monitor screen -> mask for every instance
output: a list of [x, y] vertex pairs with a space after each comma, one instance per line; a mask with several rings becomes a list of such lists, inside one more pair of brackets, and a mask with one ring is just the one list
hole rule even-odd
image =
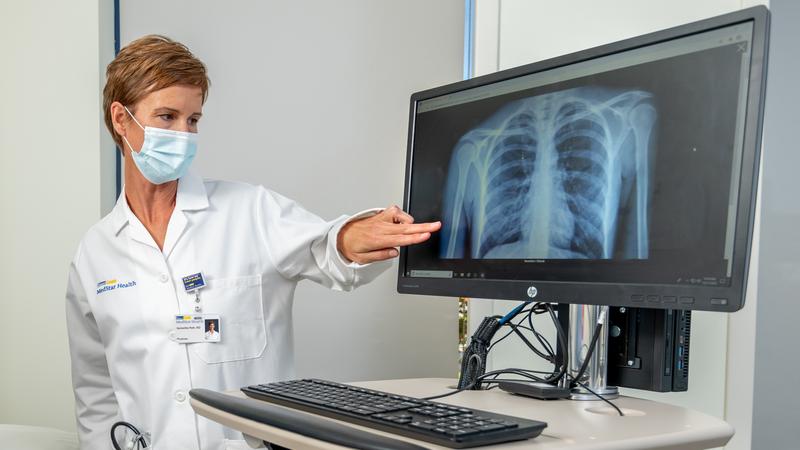
[[399, 290], [405, 292], [525, 299], [531, 285], [549, 301], [661, 307], [733, 310], [741, 306], [741, 297], [752, 222], [757, 143], [752, 129], [760, 130], [760, 87], [765, 38], [758, 16], [744, 19], [736, 13], [702, 22], [412, 95], [405, 208], [419, 221], [442, 220], [442, 230], [425, 243], [402, 251]]

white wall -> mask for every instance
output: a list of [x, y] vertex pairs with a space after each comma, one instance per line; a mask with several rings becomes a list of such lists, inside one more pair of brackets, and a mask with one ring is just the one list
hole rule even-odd
[[[475, 68], [478, 75], [529, 63], [732, 11], [764, 2], [749, 0], [672, 0], [668, 1], [614, 0], [599, 2], [591, 0], [547, 1], [505, 0], [482, 0], [478, 5], [476, 23]], [[754, 262], [751, 274], [745, 309], [731, 316], [695, 311], [693, 318], [689, 392], [661, 394], [625, 389], [623, 393], [682, 405], [724, 418], [738, 430], [728, 449], [749, 448], [752, 416], [753, 353], [755, 334], [755, 319], [758, 242], [754, 243]], [[492, 368], [514, 366], [541, 367], [520, 344], [511, 342], [497, 348], [497, 352], [491, 359]], [[514, 302], [496, 301], [472, 301], [471, 322], [473, 328], [484, 315], [503, 314], [513, 307]], [[541, 326], [548, 330], [548, 321], [542, 321]]]
[[2, 316], [0, 326], [0, 422], [47, 426], [70, 430], [75, 428], [64, 307], [64, 297], [68, 265], [82, 235], [113, 203], [113, 144], [106, 135], [99, 109], [104, 67], [113, 55], [113, 14], [110, 1], [95, 0], [78, 2], [0, 1], [0, 175], [0, 276]]
[[[163, 33], [187, 44], [208, 66], [213, 84], [201, 124], [202, 145], [195, 166], [204, 176], [260, 183], [294, 199], [326, 219], [374, 206], [402, 203], [402, 196], [410, 93], [457, 80], [462, 76], [464, 1], [307, 1], [172, 2], [124, 0], [121, 6], [122, 44], [147, 33]], [[374, 282], [352, 293], [335, 293], [308, 282], [299, 284], [294, 312], [298, 374], [349, 380], [457, 374], [457, 301], [396, 294], [396, 266]]]
[[761, 209], [761, 262], [759, 275], [756, 336], [753, 350], [755, 354], [754, 377], [752, 449], [797, 449], [800, 441], [799, 413], [800, 393], [794, 386], [795, 377], [800, 368], [797, 345], [797, 333], [800, 304], [797, 297], [800, 286], [800, 242], [797, 238], [797, 231], [800, 226], [800, 205], [798, 201], [797, 168], [800, 163], [797, 140], [797, 117], [796, 106], [800, 99], [797, 81], [800, 77], [800, 63], [797, 57], [797, 50], [800, 34], [797, 25], [800, 20], [800, 4], [795, 0], [770, 0], [772, 12], [768, 82], [763, 145], [763, 201]]

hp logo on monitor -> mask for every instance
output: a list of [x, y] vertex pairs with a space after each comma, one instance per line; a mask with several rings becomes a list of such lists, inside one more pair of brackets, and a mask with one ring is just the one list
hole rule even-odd
[[534, 286], [530, 286], [527, 290], [527, 293], [528, 297], [533, 298], [535, 298], [536, 297], [538, 293], [538, 289]]

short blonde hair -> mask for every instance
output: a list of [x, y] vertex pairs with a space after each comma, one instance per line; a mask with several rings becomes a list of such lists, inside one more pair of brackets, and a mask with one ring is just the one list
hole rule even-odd
[[121, 138], [113, 128], [110, 106], [115, 100], [126, 106], [135, 104], [148, 93], [176, 85], [188, 85], [201, 87], [204, 102], [205, 102], [210, 84], [205, 65], [184, 45], [162, 35], [147, 35], [136, 40], [125, 46], [108, 66], [106, 73], [107, 79], [103, 94], [104, 120], [117, 146], [122, 147]]

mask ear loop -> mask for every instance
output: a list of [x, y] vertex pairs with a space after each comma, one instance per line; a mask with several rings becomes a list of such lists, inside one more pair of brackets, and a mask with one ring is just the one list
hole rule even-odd
[[146, 128], [142, 126], [135, 117], [129, 110], [126, 106], [123, 106], [126, 111], [138, 126], [144, 131], [145, 129]]
[[[146, 131], [144, 127], [140, 124], [133, 114], [131, 113], [127, 107], [127, 106], [122, 105], [126, 111], [137, 125], [144, 131]], [[138, 153], [140, 152], [134, 150], [128, 140], [123, 136], [122, 138], [128, 146], [131, 152]]]

